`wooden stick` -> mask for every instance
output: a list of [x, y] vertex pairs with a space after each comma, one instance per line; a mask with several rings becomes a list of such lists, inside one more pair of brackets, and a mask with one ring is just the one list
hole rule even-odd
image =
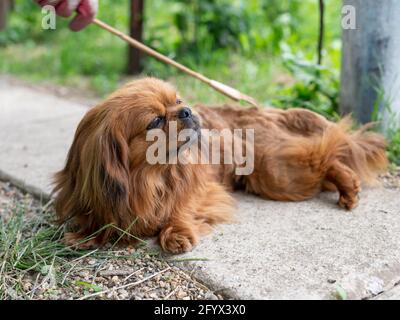
[[254, 106], [258, 107], [259, 105], [255, 99], [242, 93], [239, 91], [231, 87], [217, 81], [208, 78], [201, 74], [196, 72], [181, 64], [163, 55], [138, 41], [132, 38], [120, 31], [97, 19], [94, 19], [93, 23], [97, 25], [103, 29], [119, 37], [134, 47], [159, 60], [160, 61], [173, 66], [183, 72], [207, 84], [214, 89], [235, 101], [239, 101], [243, 100]]

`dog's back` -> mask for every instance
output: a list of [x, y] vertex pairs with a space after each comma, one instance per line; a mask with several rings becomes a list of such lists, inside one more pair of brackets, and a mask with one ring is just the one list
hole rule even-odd
[[[215, 129], [227, 128], [232, 129], [254, 129], [254, 159], [255, 169], [253, 173], [240, 179], [248, 191], [270, 199], [295, 201], [310, 198], [323, 189], [338, 190], [341, 196], [339, 204], [347, 209], [351, 209], [357, 205], [361, 181], [370, 184], [376, 181], [377, 174], [386, 168], [387, 162], [385, 150], [386, 144], [383, 136], [373, 132], [367, 132], [365, 127], [357, 131], [351, 131], [352, 124], [350, 118], [345, 118], [337, 123], [330, 122], [323, 117], [313, 112], [303, 109], [282, 110], [269, 108], [263, 109], [225, 106], [212, 108], [198, 105], [196, 109], [201, 115], [204, 128]], [[238, 181], [238, 177], [229, 179], [223, 181]], [[234, 174], [231, 169], [227, 174]]]

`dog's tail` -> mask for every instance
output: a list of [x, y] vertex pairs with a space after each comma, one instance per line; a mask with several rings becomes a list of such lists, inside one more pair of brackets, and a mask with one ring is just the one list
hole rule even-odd
[[[366, 131], [369, 126], [365, 126], [357, 131], [351, 131], [352, 123], [350, 118], [345, 118], [337, 123], [326, 122], [320, 126], [320, 131], [307, 136], [291, 136], [281, 143], [269, 148], [263, 159], [265, 165], [271, 173], [268, 183], [273, 186], [274, 192], [268, 191], [268, 197], [279, 200], [291, 200], [295, 201], [310, 198], [320, 191], [321, 181], [323, 189], [334, 190], [339, 186], [326, 179], [327, 175], [334, 175], [347, 167], [356, 174], [361, 181], [367, 184], [375, 183], [378, 174], [385, 169], [388, 163], [385, 150], [386, 146], [385, 140], [382, 135]], [[268, 157], [271, 153], [275, 157]], [[348, 171], [342, 173], [348, 175]], [[343, 177], [338, 178], [343, 181]]]
[[333, 159], [337, 159], [352, 169], [358, 175], [362, 182], [369, 184], [374, 184], [379, 173], [383, 172], [387, 168], [388, 162], [386, 154], [386, 143], [385, 138], [381, 134], [367, 130], [374, 126], [374, 123], [367, 124], [355, 131], [351, 131], [352, 125], [351, 117], [346, 117], [337, 123], [328, 127], [323, 136], [320, 146], [320, 152], [324, 154], [327, 162], [331, 162]]
[[383, 135], [375, 132], [367, 131], [376, 124], [374, 123], [366, 124], [355, 132], [351, 132], [351, 121], [349, 117], [345, 118], [337, 124], [347, 135], [346, 145], [345, 149], [346, 153], [343, 159], [343, 162], [356, 172], [364, 183], [371, 184], [375, 183], [377, 175], [385, 170], [388, 165], [388, 160], [386, 154], [387, 143]]
[[332, 166], [338, 160], [353, 170], [364, 183], [369, 184], [373, 184], [376, 180], [378, 174], [385, 170], [388, 164], [386, 153], [386, 142], [384, 137], [378, 133], [366, 131], [374, 125], [369, 123], [356, 131], [352, 131], [352, 122], [350, 117], [345, 117], [337, 123], [327, 125], [324, 129], [322, 135], [319, 139], [311, 139], [304, 137], [294, 139], [283, 149], [276, 151], [291, 163], [304, 168], [311, 168], [312, 172], [320, 172], [318, 179], [322, 178]]

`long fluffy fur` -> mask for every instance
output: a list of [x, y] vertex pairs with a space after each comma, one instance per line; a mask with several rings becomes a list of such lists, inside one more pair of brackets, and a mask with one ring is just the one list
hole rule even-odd
[[[160, 243], [164, 250], [176, 253], [190, 250], [198, 241], [200, 235], [209, 231], [212, 224], [229, 221], [233, 210], [233, 201], [222, 185], [209, 179], [209, 167], [205, 165], [162, 164], [150, 165], [146, 162], [146, 151], [151, 142], [145, 142], [146, 125], [158, 114], [166, 114], [170, 120], [176, 120], [176, 91], [169, 85], [157, 79], [148, 78], [131, 83], [110, 96], [107, 100], [89, 111], [79, 125], [69, 152], [65, 168], [56, 174], [54, 191], [56, 194], [55, 207], [60, 222], [71, 221], [73, 232], [67, 234], [66, 238], [69, 243], [84, 246], [101, 245], [112, 239], [120, 238], [120, 242], [135, 242], [135, 239], [158, 234]], [[89, 235], [93, 235], [93, 239], [83, 242]]]
[[210, 166], [206, 165], [182, 164], [151, 165], [146, 162], [146, 150], [151, 143], [145, 141], [146, 126], [156, 114], [165, 114], [168, 121], [177, 119], [179, 108], [175, 89], [164, 82], [150, 77], [132, 82], [115, 93], [87, 113], [79, 125], [64, 168], [55, 176], [56, 211], [60, 222], [71, 221], [73, 231], [65, 236], [70, 243], [79, 244], [87, 237], [94, 234], [93, 238], [85, 246], [103, 244], [111, 239], [119, 239], [125, 242], [134, 242], [136, 237], [141, 237], [157, 235], [164, 250], [176, 253], [190, 250], [198, 241], [200, 235], [210, 231], [213, 224], [230, 221], [234, 202], [225, 189], [241, 188], [268, 199], [296, 201], [311, 198], [323, 189], [339, 191], [339, 205], [349, 210], [357, 205], [361, 182], [373, 183], [378, 173], [386, 168], [385, 141], [381, 135], [366, 131], [367, 127], [352, 132], [350, 118], [346, 118], [338, 123], [333, 123], [314, 113], [303, 109], [292, 109], [287, 111], [272, 109], [259, 110], [227, 106], [210, 108], [205, 106], [196, 106], [204, 128], [215, 129], [255, 129], [254, 154], [255, 171], [250, 175], [239, 177], [234, 174], [235, 165]]
[[[227, 106], [210, 108], [205, 106], [196, 106], [203, 118], [203, 125], [208, 128], [223, 127], [232, 128], [255, 128], [255, 169], [252, 174], [241, 179], [241, 187], [248, 191], [269, 199], [278, 200], [301, 201], [312, 197], [322, 190], [339, 190], [339, 205], [347, 209], [353, 209], [358, 203], [358, 194], [360, 190], [361, 183], [370, 184], [374, 183], [379, 172], [385, 170], [387, 163], [385, 150], [386, 146], [385, 140], [382, 135], [366, 131], [367, 126], [353, 133], [351, 129], [352, 123], [348, 116], [336, 124], [310, 111], [302, 109], [279, 110], [275, 109], [267, 109], [261, 110], [254, 108], [249, 109]], [[233, 181], [226, 176], [232, 175], [232, 170], [226, 170], [222, 181]]]

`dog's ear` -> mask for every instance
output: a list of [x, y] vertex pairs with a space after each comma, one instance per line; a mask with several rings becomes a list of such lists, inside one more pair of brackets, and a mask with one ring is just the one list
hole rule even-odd
[[121, 220], [128, 219], [130, 210], [129, 203], [129, 181], [128, 144], [120, 128], [116, 127], [105, 128], [94, 135], [93, 148], [93, 153], [86, 156], [92, 157], [93, 165], [91, 169], [91, 176], [85, 177], [91, 180], [89, 193], [91, 191], [97, 194], [97, 198], [101, 203], [98, 204], [94, 203], [94, 207], [107, 208], [112, 214], [114, 220]]
[[[56, 193], [55, 206], [59, 222], [64, 222], [74, 218], [75, 225], [80, 228], [76, 231], [83, 236], [92, 234], [108, 224], [113, 224], [121, 227], [128, 226], [131, 222], [131, 212], [129, 200], [129, 155], [128, 144], [122, 126], [118, 126], [118, 122], [107, 122], [102, 114], [96, 110], [88, 112], [80, 124], [76, 132], [73, 143], [69, 151], [65, 168], [56, 174], [54, 193]], [[102, 243], [117, 232], [114, 228], [106, 228], [98, 237]]]

